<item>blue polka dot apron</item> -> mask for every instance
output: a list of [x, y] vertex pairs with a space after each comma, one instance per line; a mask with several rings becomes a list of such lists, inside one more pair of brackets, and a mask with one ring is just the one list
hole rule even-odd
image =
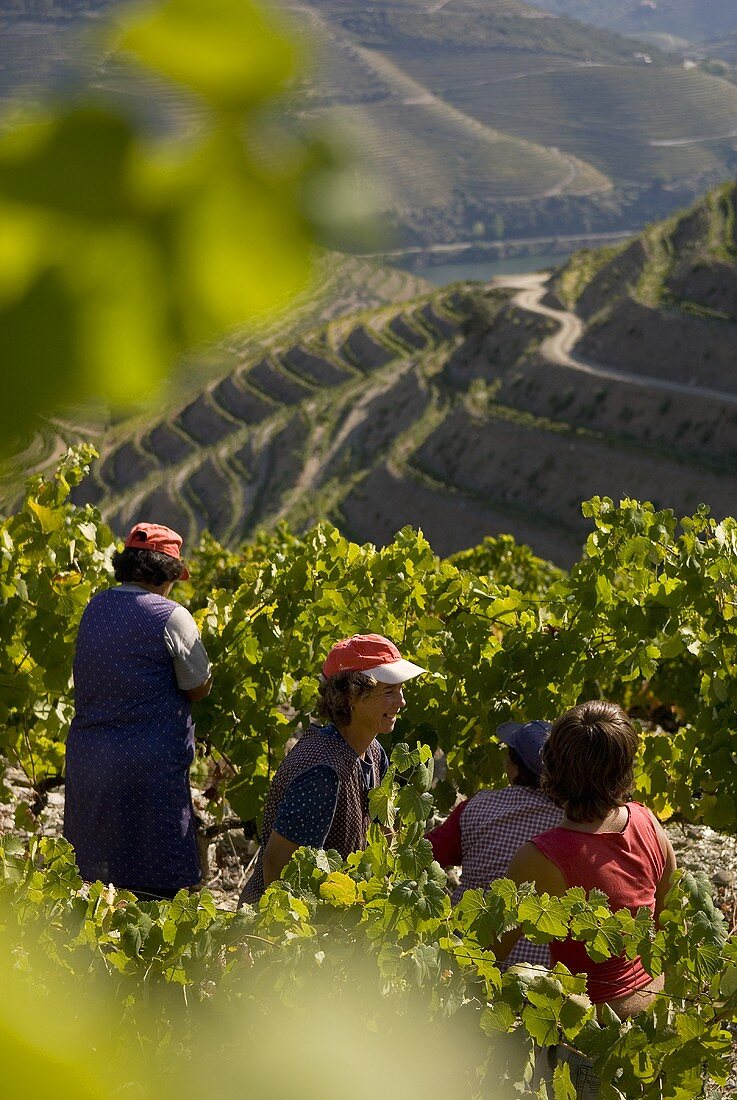
[[74, 847], [81, 876], [88, 881], [100, 880], [141, 893], [167, 894], [200, 881], [200, 871], [188, 771], [194, 756], [194, 731], [190, 702], [177, 686], [171, 657], [164, 638], [164, 628], [177, 603], [142, 589], [116, 588], [97, 594], [87, 605], [80, 624], [74, 663], [75, 713], [67, 741], [64, 834]]

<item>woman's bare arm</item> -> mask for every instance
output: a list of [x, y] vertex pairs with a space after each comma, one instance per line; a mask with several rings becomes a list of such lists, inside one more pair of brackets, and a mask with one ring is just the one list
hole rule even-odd
[[660, 845], [665, 861], [663, 872], [656, 889], [654, 918], [657, 925], [660, 915], [664, 908], [665, 899], [670, 888], [672, 876], [677, 866], [676, 856], [672, 845], [660, 823], [653, 815], [653, 820]]
[[289, 861], [299, 845], [290, 841], [272, 829], [264, 852], [263, 867], [263, 875], [265, 887], [278, 879], [282, 871]]
[[[532, 843], [528, 842], [516, 852], [505, 875], [519, 885], [528, 881], [534, 885], [538, 893], [547, 893], [554, 896], [562, 896], [568, 888], [560, 869], [553, 863]], [[505, 960], [522, 934], [519, 929], [513, 929], [501, 937], [491, 948], [499, 960]]]

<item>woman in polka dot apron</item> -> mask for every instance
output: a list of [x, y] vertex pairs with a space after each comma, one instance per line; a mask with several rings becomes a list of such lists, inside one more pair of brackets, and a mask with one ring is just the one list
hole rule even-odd
[[140, 523], [134, 526], [113, 561], [117, 585], [94, 596], [85, 610], [79, 627], [74, 664], [75, 712], [67, 743], [64, 835], [73, 844], [82, 878], [128, 889], [145, 898], [173, 897], [179, 889], [196, 885], [201, 877], [188, 772], [194, 756], [194, 727], [190, 705], [210, 693], [211, 667], [191, 614], [168, 597], [176, 580], [190, 576], [180, 557], [181, 537], [169, 528], [156, 524]]

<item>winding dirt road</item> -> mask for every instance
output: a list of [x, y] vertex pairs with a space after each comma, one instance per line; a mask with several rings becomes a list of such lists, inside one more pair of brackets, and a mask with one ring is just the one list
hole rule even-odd
[[519, 291], [512, 300], [519, 308], [553, 319], [558, 323], [559, 329], [542, 342], [540, 352], [550, 362], [584, 373], [606, 379], [626, 382], [631, 385], [692, 397], [696, 396], [717, 400], [727, 405], [737, 406], [737, 394], [692, 384], [680, 383], [653, 376], [642, 375], [588, 362], [573, 354], [573, 349], [582, 337], [585, 329], [583, 321], [574, 313], [553, 308], [542, 303], [547, 287], [548, 273], [501, 276], [495, 279], [488, 285], [492, 288], [513, 288]]

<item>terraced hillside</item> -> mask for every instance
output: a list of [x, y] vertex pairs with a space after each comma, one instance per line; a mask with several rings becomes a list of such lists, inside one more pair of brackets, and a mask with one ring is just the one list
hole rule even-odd
[[[734, 360], [737, 332], [737, 246], [734, 215], [737, 186], [723, 187], [694, 209], [655, 228], [627, 249], [578, 255], [546, 287], [531, 277], [510, 278], [506, 287], [462, 284], [341, 317], [277, 340], [156, 421], [141, 422], [107, 439], [102, 460], [77, 497], [97, 502], [119, 533], [137, 518], [154, 518], [180, 528], [190, 542], [206, 527], [231, 544], [283, 518], [300, 527], [327, 515], [357, 540], [387, 541], [406, 522], [422, 526], [439, 552], [450, 553], [495, 532], [507, 531], [563, 565], [575, 558], [586, 530], [579, 502], [594, 494], [644, 497], [686, 513], [704, 501], [719, 515], [737, 511], [737, 377]], [[603, 343], [597, 329], [608, 307], [629, 309], [637, 294], [656, 335], [620, 327], [620, 345]], [[648, 345], [647, 365], [627, 357], [642, 343]], [[692, 356], [691, 346], [706, 348], [702, 363]], [[576, 331], [590, 325], [574, 348]]]
[[353, 55], [385, 80], [385, 99], [347, 104], [341, 103], [313, 110], [312, 115], [326, 119], [331, 129], [343, 127], [347, 139], [367, 166], [386, 187], [385, 204], [406, 217], [419, 207], [444, 207], [456, 187], [480, 204], [492, 194], [499, 199], [543, 198], [560, 194], [584, 194], [611, 189], [609, 180], [598, 170], [553, 148], [493, 128], [450, 104], [442, 95], [436, 95], [389, 60], [376, 58], [368, 51], [357, 47]]
[[697, 44], [684, 52], [687, 58], [687, 63], [697, 64], [704, 70], [737, 84], [737, 29], [736, 31], [711, 40]]
[[685, 213], [652, 227], [634, 242], [611, 253], [581, 254], [573, 257], [554, 282], [557, 295], [565, 305], [576, 310], [585, 323], [585, 333], [576, 350], [582, 356], [597, 362], [616, 363], [623, 369], [685, 383], [737, 393], [737, 184], [730, 184], [716, 190]]
[[80, 488], [84, 498], [102, 502], [116, 527], [123, 529], [136, 514], [157, 514], [192, 537], [205, 526], [231, 542], [282, 516], [307, 519], [330, 509], [334, 499], [342, 498], [372, 455], [375, 461], [390, 454], [404, 430], [415, 430], [431, 399], [430, 375], [440, 367], [434, 356], [435, 349], [458, 333], [463, 313], [461, 299], [428, 296], [416, 299], [406, 308], [394, 305], [333, 321], [245, 363], [210, 385], [167, 420], [142, 426], [108, 448], [93, 477]]
[[87, 10], [63, 0], [58, 0], [57, 9], [69, 11], [65, 17], [52, 18], [12, 17], [0, 7], [0, 104], [17, 98], [42, 100], [52, 92], [70, 100], [90, 92], [101, 101], [119, 103], [132, 114], [153, 125], [186, 132], [197, 125], [203, 114], [202, 104], [175, 86], [138, 68], [133, 75], [100, 41], [101, 30], [110, 11], [115, 11], [116, 4], [100, 3]]
[[[272, 318], [259, 329], [231, 332], [220, 345], [181, 365], [172, 377], [169, 389], [157, 395], [156, 402], [160, 417], [172, 416], [185, 404], [195, 400], [205, 386], [233, 369], [234, 364], [266, 354], [274, 342], [299, 338], [300, 333], [337, 317], [364, 309], [375, 308], [388, 302], [400, 303], [428, 290], [432, 284], [399, 269], [382, 267], [368, 260], [327, 252], [316, 261], [312, 288], [291, 303], [285, 312]], [[108, 410], [101, 408], [69, 409], [43, 422], [31, 440], [22, 442], [14, 459], [0, 466], [0, 509], [10, 510], [17, 499], [19, 488], [28, 474], [49, 470], [68, 446], [84, 438], [110, 449], [137, 429], [134, 415], [110, 427]], [[150, 411], [138, 417], [145, 425], [150, 423]]]
[[[712, 171], [726, 151], [705, 140], [733, 131], [737, 98], [716, 79], [657, 59], [648, 65], [634, 56], [631, 44], [603, 33], [600, 39], [574, 24], [562, 23], [579, 31], [569, 39], [558, 32], [556, 20], [496, 15], [486, 9], [486, 43], [479, 32], [479, 6], [475, 0], [456, 0], [450, 13], [445, 8], [422, 19], [422, 41], [436, 42], [436, 49], [409, 51], [411, 16], [405, 15], [379, 20], [376, 16], [344, 21], [383, 53], [400, 58], [403, 68], [466, 115], [494, 128], [580, 158], [612, 181], [643, 182], [652, 178], [675, 179]], [[526, 33], [523, 59], [514, 48], [518, 22], [543, 26], [541, 41], [531, 44]], [[495, 31], [503, 30], [510, 28], [498, 44], [490, 45]], [[442, 43], [443, 58], [436, 56]]]
[[737, 28], [731, 33], [703, 43], [701, 51], [709, 58], [718, 58], [723, 60], [732, 65], [737, 65]]

